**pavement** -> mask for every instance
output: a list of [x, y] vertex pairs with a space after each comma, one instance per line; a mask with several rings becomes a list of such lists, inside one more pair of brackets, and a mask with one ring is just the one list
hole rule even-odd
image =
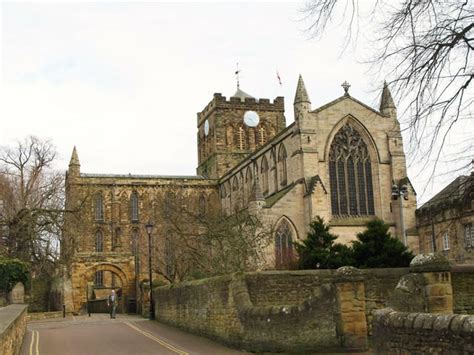
[[228, 348], [211, 340], [184, 332], [176, 328], [161, 324], [156, 321], [150, 321], [139, 316], [118, 314], [116, 319], [110, 319], [109, 314], [94, 314], [90, 316], [69, 316], [65, 318], [29, 322], [20, 354], [25, 355], [112, 355], [129, 354], [137, 355], [154, 354], [172, 355], [203, 354], [247, 354], [240, 351]]

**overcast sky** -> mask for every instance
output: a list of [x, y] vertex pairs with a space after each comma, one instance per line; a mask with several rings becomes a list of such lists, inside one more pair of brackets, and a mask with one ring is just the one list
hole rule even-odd
[[[194, 175], [197, 164], [196, 135], [196, 113], [204, 108], [216, 91], [228, 97], [235, 92], [236, 86], [234, 73], [237, 61], [242, 71], [241, 88], [255, 97], [272, 99], [280, 95], [285, 97], [287, 125], [293, 121], [292, 103], [299, 73], [303, 75], [314, 109], [342, 95], [341, 83], [346, 80], [351, 84], [350, 95], [378, 109], [382, 79], [366, 73], [367, 67], [357, 61], [352, 52], [347, 50], [341, 58], [342, 34], [333, 31], [321, 41], [310, 40], [303, 30], [301, 2], [281, 3], [123, 3], [110, 1], [99, 3], [1, 3], [1, 82], [0, 111], [1, 117], [0, 144], [7, 144], [31, 134], [51, 139], [59, 152], [58, 169], [66, 170], [73, 146], [77, 146], [82, 171], [91, 173], [180, 174]], [[411, 177], [416, 189], [421, 189], [423, 178]], [[441, 181], [428, 190], [437, 192], [446, 181]], [[284, 84], [280, 88], [276, 75], [277, 69]]]

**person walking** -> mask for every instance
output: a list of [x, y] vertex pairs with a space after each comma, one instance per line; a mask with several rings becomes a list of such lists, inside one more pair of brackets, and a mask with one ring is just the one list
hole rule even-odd
[[112, 289], [110, 294], [108, 298], [107, 305], [109, 308], [110, 315], [111, 319], [115, 319], [116, 317], [116, 309], [118, 305], [118, 298], [116, 294], [114, 289]]

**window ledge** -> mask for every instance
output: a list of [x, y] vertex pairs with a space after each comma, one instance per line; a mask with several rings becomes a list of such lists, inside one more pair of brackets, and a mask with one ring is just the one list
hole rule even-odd
[[363, 226], [368, 223], [368, 222], [377, 218], [376, 216], [333, 216], [329, 223], [332, 226], [351, 226], [355, 225], [360, 226], [358, 225]]

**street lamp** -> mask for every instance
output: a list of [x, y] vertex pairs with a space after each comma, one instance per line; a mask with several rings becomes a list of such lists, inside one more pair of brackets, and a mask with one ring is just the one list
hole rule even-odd
[[403, 235], [404, 245], [407, 246], [407, 237], [405, 229], [404, 219], [403, 212], [403, 200], [408, 200], [408, 188], [406, 184], [402, 185], [400, 189], [397, 184], [393, 184], [392, 187], [392, 199], [396, 201], [399, 197], [403, 197], [404, 198], [400, 198], [400, 211], [401, 227]]
[[148, 223], [145, 225], [146, 231], [148, 235], [148, 242], [149, 260], [148, 264], [149, 270], [150, 294], [150, 298], [149, 319], [152, 320], [155, 318], [154, 309], [153, 293], [152, 282], [152, 262], [151, 249], [152, 251], [151, 244], [151, 236], [153, 229], [154, 225], [149, 220]]

